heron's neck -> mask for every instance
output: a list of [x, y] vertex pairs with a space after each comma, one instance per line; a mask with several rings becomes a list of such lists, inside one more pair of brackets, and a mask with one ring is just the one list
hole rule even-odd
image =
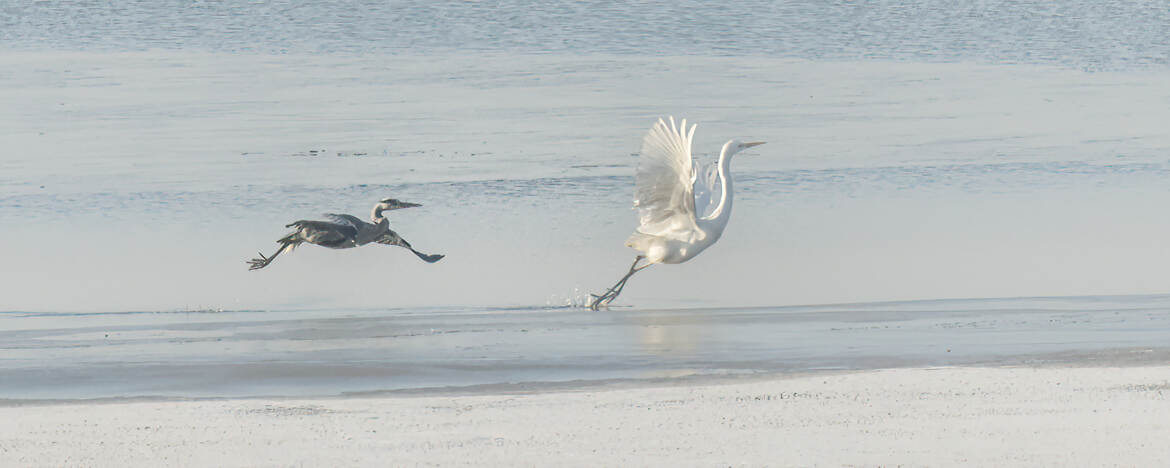
[[729, 154], [727, 146], [722, 149], [717, 166], [717, 171], [721, 184], [721, 190], [719, 202], [708, 219], [714, 224], [720, 226], [725, 226], [732, 210], [733, 198], [732, 186], [733, 184], [730, 174], [730, 165], [732, 154]]
[[374, 207], [371, 214], [371, 219], [374, 224], [379, 224], [386, 219], [381, 215], [386, 208], [380, 204]]

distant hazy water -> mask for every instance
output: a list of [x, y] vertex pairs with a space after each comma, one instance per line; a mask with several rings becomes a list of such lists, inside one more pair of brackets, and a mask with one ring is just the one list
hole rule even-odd
[[381, 54], [494, 51], [508, 53], [763, 56], [827, 60], [890, 59], [905, 61], [972, 61], [984, 63], [1051, 64], [1089, 70], [1120, 70], [1170, 64], [1170, 6], [1160, 2], [1071, 0], [977, 1], [942, 0], [858, 2], [853, 1], [617, 2], [593, 1], [367, 1], [263, 2], [159, 1], [0, 1], [0, 48], [121, 51], [159, 48], [235, 53]]

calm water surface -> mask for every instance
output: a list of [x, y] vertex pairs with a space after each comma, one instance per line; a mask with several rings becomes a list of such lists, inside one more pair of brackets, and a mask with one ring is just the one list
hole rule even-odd
[[958, 300], [768, 308], [646, 309], [591, 313], [565, 308], [495, 309], [442, 308], [398, 310], [209, 311], [138, 314], [0, 314], [0, 324], [12, 329], [0, 337], [0, 405], [31, 400], [157, 396], [173, 397], [317, 396], [380, 391], [470, 392], [525, 391], [593, 385], [662, 383], [671, 379], [726, 379], [778, 374], [909, 366], [1092, 363], [1099, 365], [1139, 365], [1166, 360], [1164, 345], [1170, 334], [1170, 298], [1162, 296], [996, 299], [992, 300]]

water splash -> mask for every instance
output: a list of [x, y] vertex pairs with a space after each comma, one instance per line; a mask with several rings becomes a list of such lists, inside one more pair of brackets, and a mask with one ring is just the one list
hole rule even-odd
[[551, 294], [546, 301], [546, 306], [551, 307], [578, 308], [588, 308], [590, 301], [590, 293], [579, 288], [575, 287], [571, 293], [567, 295]]

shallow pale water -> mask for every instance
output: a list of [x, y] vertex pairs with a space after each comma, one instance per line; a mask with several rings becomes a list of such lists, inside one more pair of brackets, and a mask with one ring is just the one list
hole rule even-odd
[[641, 384], [682, 378], [719, 379], [787, 373], [917, 366], [1091, 362], [1100, 365], [1132, 365], [1165, 360], [1164, 346], [1170, 335], [1170, 297], [1164, 296], [959, 300], [753, 308], [645, 309], [587, 312], [570, 308], [417, 308], [390, 310], [212, 311], [126, 314], [0, 314], [0, 325], [9, 330], [0, 339], [0, 399], [15, 403], [28, 400], [160, 396], [178, 397], [324, 396], [381, 391], [469, 392], [519, 391], [615, 384]]
[[[497, 314], [509, 330], [534, 322], [586, 321], [580, 335], [526, 343], [530, 350], [578, 339], [598, 355], [567, 353], [506, 373], [450, 372], [426, 378], [429, 362], [386, 364], [378, 351], [323, 354], [322, 368], [357, 366], [353, 380], [284, 379], [303, 370], [275, 371], [273, 379], [192, 390], [197, 395], [323, 393], [441, 385], [646, 377], [665, 374], [852, 366], [839, 335], [825, 335], [829, 350], [805, 349], [802, 364], [780, 359], [791, 349], [764, 339], [757, 357], [774, 363], [756, 368], [717, 353], [691, 361], [619, 365], [637, 346], [606, 334], [595, 321], [710, 315], [708, 325], [743, 326], [746, 306], [769, 318], [795, 304], [863, 303], [961, 297], [1111, 296], [1154, 297], [1165, 292], [1170, 218], [1159, 215], [1170, 200], [1170, 79], [1167, 11], [1143, 2], [912, 3], [869, 6], [845, 2], [648, 6], [442, 3], [367, 4], [357, 16], [332, 3], [129, 3], [0, 2], [0, 313], [0, 341], [44, 353], [0, 358], [5, 373], [44, 367], [43, 379], [3, 390], [12, 398], [130, 366], [134, 355], [156, 356], [150, 371], [127, 371], [127, 385], [93, 381], [70, 395], [177, 394], [175, 388], [194, 388], [189, 358], [215, 368], [240, 357], [219, 347], [245, 323], [274, 320], [280, 337], [298, 320], [341, 319], [342, 334], [389, 346], [354, 330], [366, 323], [397, 329], [405, 317], [436, 315], [440, 327], [462, 330]], [[686, 265], [653, 268], [635, 277], [619, 302], [625, 315], [595, 315], [564, 308], [616, 281], [634, 254], [621, 245], [633, 227], [632, 176], [641, 137], [656, 117], [672, 114], [697, 121], [696, 150], [708, 159], [730, 137], [770, 142], [736, 158], [737, 199], [731, 224], [719, 244]], [[333, 252], [308, 245], [260, 272], [246, 272], [245, 259], [272, 251], [287, 222], [335, 211], [365, 216], [373, 202], [388, 195], [425, 206], [392, 214], [391, 224], [420, 250], [449, 255], [436, 265], [423, 264], [403, 250], [383, 246]], [[1049, 348], [1024, 332], [1011, 355], [1156, 344], [1159, 331], [1086, 329], [1058, 336]], [[100, 373], [65, 352], [62, 368], [51, 367], [55, 347], [30, 347], [42, 334], [96, 345]], [[129, 333], [132, 325], [157, 335], [158, 348], [107, 346], [92, 334]], [[888, 362], [973, 362], [995, 354], [985, 345], [949, 361], [935, 361], [912, 349], [884, 349]], [[272, 352], [289, 362], [312, 361], [323, 338], [309, 333], [297, 355], [280, 340]], [[219, 322], [167, 341], [176, 319]], [[610, 365], [574, 370], [575, 363], [605, 355], [599, 343], [615, 345]], [[362, 377], [364, 355], [373, 355], [375, 377]], [[940, 318], [967, 306], [943, 302]], [[202, 315], [191, 310], [255, 311]], [[485, 331], [479, 343], [505, 340]]]

